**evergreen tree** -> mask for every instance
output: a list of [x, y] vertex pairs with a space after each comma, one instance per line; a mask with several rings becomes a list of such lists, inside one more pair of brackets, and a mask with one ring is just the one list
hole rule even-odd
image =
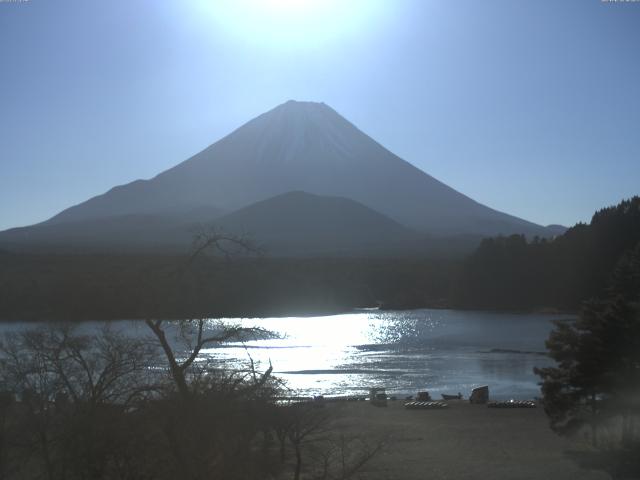
[[552, 240], [528, 239], [518, 235], [485, 239], [478, 248], [464, 263], [453, 291], [452, 300], [456, 307], [487, 309], [534, 309], [551, 307], [566, 310], [577, 311], [584, 300], [602, 295], [615, 267], [624, 253], [631, 250], [640, 240], [640, 197], [636, 196], [611, 207], [605, 208], [595, 213], [590, 224], [578, 224]]
[[550, 417], [552, 428], [563, 433], [586, 424], [592, 425], [594, 443], [596, 441], [596, 426], [612, 416], [623, 416], [624, 424], [623, 441], [629, 441], [632, 434], [631, 419], [640, 412], [640, 242], [635, 249], [622, 257], [614, 273], [605, 298], [586, 302], [578, 320], [566, 322], [558, 321], [547, 342], [548, 353], [556, 362], [556, 366], [534, 370], [543, 379], [542, 388], [545, 410]]

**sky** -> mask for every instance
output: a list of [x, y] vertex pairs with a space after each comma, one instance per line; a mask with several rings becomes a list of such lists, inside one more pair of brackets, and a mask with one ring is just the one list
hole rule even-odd
[[457, 190], [490, 207], [539, 223], [572, 225], [590, 219], [594, 211], [640, 193], [640, 2], [589, 0], [151, 0], [0, 0], [0, 229], [36, 223], [119, 184], [152, 177], [210, 145], [250, 119], [290, 99], [325, 102], [388, 149]]

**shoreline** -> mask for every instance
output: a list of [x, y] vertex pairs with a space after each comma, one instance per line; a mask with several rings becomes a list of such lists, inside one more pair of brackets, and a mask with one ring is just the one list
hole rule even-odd
[[[226, 316], [207, 316], [201, 317], [210, 320], [233, 320], [237, 319], [258, 320], [268, 318], [281, 319], [294, 317], [303, 318], [327, 317], [354, 313], [397, 312], [403, 312], [423, 310], [446, 311], [460, 311], [470, 313], [474, 312], [487, 314], [542, 315], [552, 316], [557, 315], [575, 316], [579, 315], [580, 311], [573, 311], [547, 308], [522, 310], [479, 309], [439, 305], [441, 306], [428, 306], [403, 308], [355, 307], [348, 309], [334, 309], [320, 310], [316, 312], [299, 312], [294, 310], [286, 313], [276, 314], [267, 312], [262, 315], [251, 313], [246, 315]], [[70, 323], [103, 322], [146, 321], [146, 316], [128, 318], [114, 317], [103, 317], [78, 319], [42, 318], [6, 318], [0, 317], [0, 323]], [[172, 322], [184, 320], [184, 318], [177, 318], [157, 316], [151, 318]]]

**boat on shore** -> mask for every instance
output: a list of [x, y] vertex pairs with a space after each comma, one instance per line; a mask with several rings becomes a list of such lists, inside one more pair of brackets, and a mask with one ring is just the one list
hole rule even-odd
[[441, 395], [443, 399], [444, 400], [458, 400], [462, 399], [462, 394], [460, 393], [456, 394], [458, 395], [442, 394]]

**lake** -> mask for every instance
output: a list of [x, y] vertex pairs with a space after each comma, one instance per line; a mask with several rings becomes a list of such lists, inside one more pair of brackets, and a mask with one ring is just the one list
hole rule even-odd
[[[409, 311], [389, 311], [365, 310], [327, 316], [248, 319], [223, 319], [244, 326], [260, 326], [278, 334], [279, 338], [264, 340], [249, 340], [219, 348], [207, 348], [202, 351], [199, 360], [234, 368], [246, 368], [251, 357], [259, 368], [265, 371], [271, 361], [275, 375], [285, 381], [292, 395], [363, 395], [372, 387], [386, 387], [389, 393], [399, 395], [414, 394], [419, 390], [429, 390], [434, 398], [441, 393], [462, 393], [466, 398], [474, 386], [489, 385], [492, 399], [532, 398], [540, 395], [538, 379], [533, 373], [534, 366], [547, 366], [553, 362], [544, 355], [544, 343], [552, 327], [552, 320], [572, 317], [564, 315], [495, 313], [467, 311], [422, 309]], [[143, 322], [119, 321], [112, 324], [128, 333], [139, 335], [148, 333]], [[30, 328], [33, 324], [0, 324], [0, 331]], [[97, 329], [100, 322], [87, 322], [81, 329]]]

